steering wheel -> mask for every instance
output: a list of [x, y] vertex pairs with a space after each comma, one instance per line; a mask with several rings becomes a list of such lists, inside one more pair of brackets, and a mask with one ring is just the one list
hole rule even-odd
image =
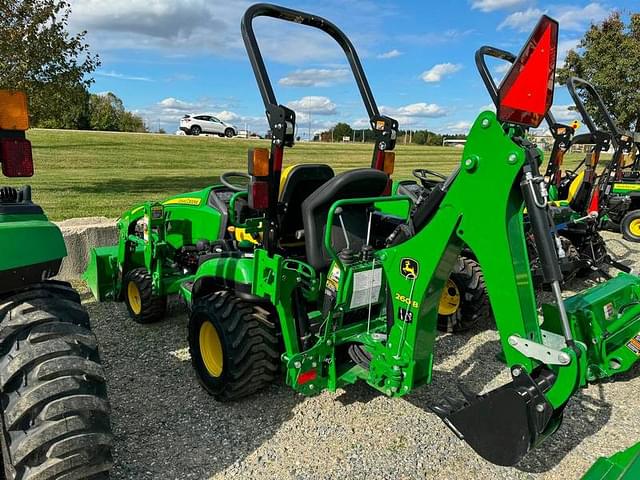
[[252, 177], [246, 173], [240, 172], [224, 172], [220, 177], [220, 182], [225, 186], [231, 190], [237, 192], [243, 192], [247, 190], [247, 184], [241, 185], [236, 184], [229, 179], [234, 178], [243, 178], [248, 180]]
[[[412, 173], [415, 177], [421, 181], [422, 185], [426, 188], [432, 188], [438, 184], [442, 182], [447, 180], [447, 177], [437, 172], [422, 168], [418, 169], [414, 169]], [[437, 180], [428, 177], [437, 177]]]

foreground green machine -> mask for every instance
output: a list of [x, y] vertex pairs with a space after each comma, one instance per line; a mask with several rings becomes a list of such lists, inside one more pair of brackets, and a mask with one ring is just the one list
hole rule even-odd
[[[111, 465], [111, 446], [113, 438], [110, 427], [105, 375], [101, 366], [96, 339], [90, 329], [89, 317], [80, 302], [80, 297], [68, 283], [52, 280], [67, 253], [60, 229], [48, 220], [41, 208], [32, 202], [30, 186], [15, 188], [3, 185], [0, 189], [0, 392], [2, 420], [2, 460], [5, 477], [10, 480], [77, 478], [107, 478]], [[34, 175], [31, 146], [24, 133], [28, 127], [27, 100], [22, 92], [0, 91], [0, 162], [3, 174], [8, 177], [29, 177]]]
[[635, 480], [640, 478], [640, 443], [634, 445], [626, 450], [619, 452], [609, 457], [603, 457], [599, 458], [584, 476], [581, 480]]
[[[459, 168], [429, 194], [413, 202], [405, 195], [389, 195], [398, 122], [379, 113], [353, 45], [335, 25], [320, 16], [260, 3], [246, 10], [241, 31], [265, 106], [272, 134], [271, 149], [252, 149], [248, 156], [248, 173], [226, 173], [222, 178], [228, 189], [216, 187], [137, 207], [120, 218], [120, 244], [94, 250], [85, 277], [98, 300], [126, 298], [133, 317], [143, 322], [157, 318], [164, 311], [167, 293], [178, 292], [191, 308], [188, 337], [193, 365], [201, 385], [219, 400], [231, 401], [260, 390], [283, 373], [287, 384], [302, 395], [313, 395], [362, 381], [389, 397], [401, 397], [432, 380], [438, 311], [449, 278], [463, 248], [469, 246], [481, 266], [512, 382], [479, 396], [460, 385], [460, 399], [448, 398], [432, 408], [448, 427], [486, 459], [499, 465], [513, 465], [560, 427], [567, 401], [582, 387], [631, 369], [640, 356], [640, 278], [625, 273], [563, 301], [561, 287], [562, 276], [541, 166], [541, 152], [526, 139], [526, 128], [538, 126], [552, 104], [558, 27], [554, 20], [543, 17], [498, 90], [498, 113], [482, 112], [471, 127]], [[255, 17], [271, 17], [317, 28], [332, 36], [344, 51], [363, 98], [376, 136], [371, 168], [351, 170], [336, 176], [326, 165], [298, 166], [299, 175], [282, 170], [285, 149], [294, 145], [295, 112], [277, 102], [252, 28]], [[555, 303], [542, 305], [542, 318], [538, 315], [523, 225], [525, 205], [545, 282], [554, 293]], [[218, 222], [204, 221], [200, 215], [207, 207], [220, 213]], [[249, 180], [242, 186], [231, 182], [233, 174]], [[233, 230], [234, 238], [221, 237], [221, 232]], [[482, 203], [474, 192], [483, 192]]]

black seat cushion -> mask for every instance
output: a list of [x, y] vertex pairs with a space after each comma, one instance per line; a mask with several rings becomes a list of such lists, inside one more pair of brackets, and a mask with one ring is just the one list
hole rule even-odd
[[286, 177], [282, 183], [280, 195], [280, 201], [284, 208], [279, 220], [280, 228], [281, 244], [295, 240], [295, 233], [304, 228], [302, 217], [301, 206], [303, 202], [309, 195], [335, 176], [331, 167], [325, 164], [299, 164], [290, 167]]
[[[377, 197], [383, 194], [387, 186], [389, 178], [385, 173], [379, 170], [368, 168], [363, 168], [342, 173], [327, 182], [311, 194], [307, 198], [302, 204], [302, 214], [305, 236], [305, 244], [307, 261], [315, 268], [321, 270], [329, 266], [331, 259], [324, 246], [324, 237], [329, 209], [334, 202], [344, 199], [367, 197]], [[349, 236], [351, 250], [358, 251], [362, 246], [366, 238], [367, 218], [366, 213], [369, 205], [346, 207], [342, 216]], [[334, 248], [339, 251], [346, 246], [339, 219], [336, 215], [333, 222], [332, 237]]]

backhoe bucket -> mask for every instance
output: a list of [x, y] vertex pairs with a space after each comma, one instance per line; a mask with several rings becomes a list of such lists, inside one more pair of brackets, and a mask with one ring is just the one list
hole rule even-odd
[[97, 247], [91, 250], [89, 261], [85, 272], [83, 278], [92, 292], [95, 298], [99, 301], [110, 299], [116, 299], [117, 293], [118, 267], [117, 257], [118, 251], [118, 246]]
[[459, 385], [466, 401], [460, 401], [447, 398], [444, 403], [431, 408], [458, 437], [464, 440], [481, 456], [492, 463], [505, 466], [515, 465], [534, 447], [559, 427], [562, 417], [562, 410], [555, 411], [544, 395], [544, 391], [553, 383], [555, 376], [551, 371], [545, 371], [537, 375], [535, 380], [517, 366], [512, 371], [513, 382], [498, 388], [483, 395], [475, 396]]

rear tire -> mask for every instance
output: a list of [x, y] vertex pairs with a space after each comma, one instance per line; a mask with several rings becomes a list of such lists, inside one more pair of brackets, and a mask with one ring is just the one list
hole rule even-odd
[[640, 210], [634, 210], [627, 213], [623, 218], [620, 225], [620, 229], [624, 239], [636, 243], [640, 242]]
[[191, 135], [198, 136], [202, 133], [202, 130], [200, 126], [195, 125], [191, 127], [190, 131]]
[[279, 372], [280, 360], [276, 325], [272, 321], [271, 314], [259, 306], [242, 300], [227, 291], [222, 291], [209, 294], [196, 300], [191, 311], [188, 329], [188, 339], [193, 367], [202, 386], [219, 401], [231, 401], [247, 396], [265, 387], [274, 381]]
[[159, 321], [164, 317], [166, 310], [166, 297], [153, 295], [151, 274], [143, 267], [131, 270], [125, 275], [123, 283], [124, 299], [129, 313], [131, 317], [135, 322], [143, 324], [152, 323]]
[[78, 294], [67, 284], [60, 282], [34, 284], [30, 289], [0, 301], [0, 396], [2, 411], [2, 452], [5, 476], [11, 480], [74, 478], [92, 479], [107, 478], [112, 464], [111, 447], [113, 440], [109, 419], [110, 406], [107, 397], [105, 374], [101, 365], [95, 337], [90, 330], [89, 317], [81, 305]]
[[479, 264], [474, 260], [461, 256], [456, 263], [443, 292], [439, 309], [438, 322], [438, 329], [443, 332], [455, 333], [467, 331], [482, 321], [494, 319], [490, 306], [484, 278]]

